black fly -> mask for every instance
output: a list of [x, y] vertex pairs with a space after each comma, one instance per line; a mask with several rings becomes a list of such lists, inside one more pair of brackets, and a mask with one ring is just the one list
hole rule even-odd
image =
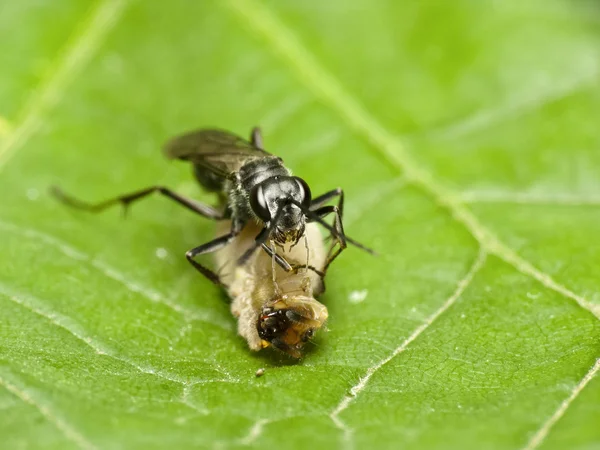
[[[317, 222], [328, 229], [339, 245], [336, 251], [332, 245], [322, 273], [317, 272], [322, 276], [332, 262], [349, 243], [372, 253], [372, 251], [346, 236], [342, 225], [344, 194], [341, 188], [334, 189], [313, 199], [310, 189], [304, 180], [295, 176], [284, 165], [282, 159], [264, 151], [260, 128], [253, 128], [249, 142], [231, 133], [216, 129], [202, 129], [173, 138], [166, 145], [164, 151], [168, 158], [189, 161], [193, 166], [195, 177], [206, 190], [220, 194], [222, 208], [217, 208], [186, 198], [162, 186], [154, 186], [96, 204], [90, 204], [69, 196], [55, 187], [52, 192], [63, 202], [80, 209], [99, 211], [119, 203], [124, 207], [155, 192], [160, 193], [202, 216], [215, 220], [231, 219], [232, 226], [229, 233], [188, 251], [185, 256], [193, 266], [215, 284], [222, 284], [218, 275], [195, 260], [196, 256], [216, 251], [233, 241], [249, 221], [257, 221], [263, 228], [255, 239], [254, 245], [239, 258], [238, 265], [244, 264], [258, 247], [262, 247], [287, 272], [299, 269], [289, 264], [286, 259], [272, 250], [267, 241], [272, 240], [278, 245], [289, 243], [296, 244], [303, 235], [306, 222]], [[329, 225], [324, 219], [330, 213], [334, 214], [333, 226]], [[337, 206], [325, 204], [337, 196], [338, 202]]]

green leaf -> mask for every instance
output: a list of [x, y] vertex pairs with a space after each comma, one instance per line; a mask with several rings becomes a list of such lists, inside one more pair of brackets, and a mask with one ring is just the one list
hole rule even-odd
[[[1, 8], [0, 92], [0, 435], [6, 448], [319, 448], [597, 448], [600, 437], [600, 321], [600, 241], [596, 235], [600, 225], [600, 7], [586, 0], [346, 2], [229, 0], [224, 2], [102, 0], [95, 4], [67, 0], [60, 2], [5, 2]], [[244, 135], [257, 123], [263, 127], [267, 148], [278, 155], [318, 193], [341, 185], [346, 191], [346, 232], [382, 253], [376, 258], [351, 247], [328, 272], [326, 302], [330, 313], [329, 329], [299, 364], [269, 352], [251, 353], [238, 335], [223, 293], [192, 270], [184, 257], [185, 251], [213, 237], [214, 225], [158, 197], [139, 203], [124, 221], [117, 210], [94, 216], [64, 208], [46, 194], [53, 183], [85, 199], [98, 200], [159, 183], [206, 201], [213, 200], [197, 188], [186, 165], [166, 162], [158, 150], [168, 137], [201, 126], [219, 126]], [[253, 376], [263, 366], [265, 376]]]

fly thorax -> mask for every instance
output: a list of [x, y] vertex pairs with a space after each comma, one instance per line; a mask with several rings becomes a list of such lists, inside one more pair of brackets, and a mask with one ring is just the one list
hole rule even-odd
[[228, 208], [231, 213], [231, 217], [244, 223], [251, 217], [253, 217], [252, 212], [248, 210], [247, 202], [247, 194], [243, 189], [238, 175], [234, 175], [227, 180], [225, 184], [225, 188], [227, 192], [228, 202]]
[[290, 176], [290, 171], [283, 164], [281, 158], [274, 156], [269, 156], [249, 161], [240, 168], [238, 175], [242, 188], [249, 192], [257, 185], [268, 179], [275, 177], [281, 177]]

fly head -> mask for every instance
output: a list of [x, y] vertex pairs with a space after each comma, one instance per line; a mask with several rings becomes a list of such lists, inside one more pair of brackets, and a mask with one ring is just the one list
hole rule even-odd
[[304, 233], [306, 218], [301, 208], [291, 202], [297, 202], [307, 209], [311, 204], [311, 192], [305, 181], [298, 177], [290, 176], [276, 176], [263, 181], [254, 187], [250, 193], [250, 205], [255, 216], [266, 224], [270, 224], [272, 220], [278, 220], [273, 231], [275, 240], [279, 243], [297, 242]]

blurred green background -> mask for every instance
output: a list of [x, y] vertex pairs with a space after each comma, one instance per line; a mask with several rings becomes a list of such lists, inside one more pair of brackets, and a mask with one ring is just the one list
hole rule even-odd
[[[4, 448], [330, 448], [591, 449], [600, 447], [600, 294], [598, 279], [600, 268], [600, 7], [596, 1], [526, 0], [291, 1], [75, 0], [4, 2], [0, 3], [0, 446]], [[98, 200], [158, 183], [210, 202], [194, 183], [187, 165], [164, 161], [159, 148], [168, 137], [201, 126], [217, 126], [245, 136], [253, 125], [262, 125], [267, 150], [278, 155], [318, 193], [340, 186], [346, 190], [346, 232], [382, 253], [377, 259], [352, 248], [343, 254], [328, 274], [329, 327], [298, 365], [270, 352], [251, 353], [238, 335], [223, 294], [194, 271], [184, 259], [185, 251], [212, 238], [214, 225], [158, 197], [135, 205], [125, 221], [117, 210], [94, 216], [67, 210], [47, 195], [48, 185], [57, 184], [86, 199]], [[268, 369], [261, 379], [253, 375], [259, 367]]]

